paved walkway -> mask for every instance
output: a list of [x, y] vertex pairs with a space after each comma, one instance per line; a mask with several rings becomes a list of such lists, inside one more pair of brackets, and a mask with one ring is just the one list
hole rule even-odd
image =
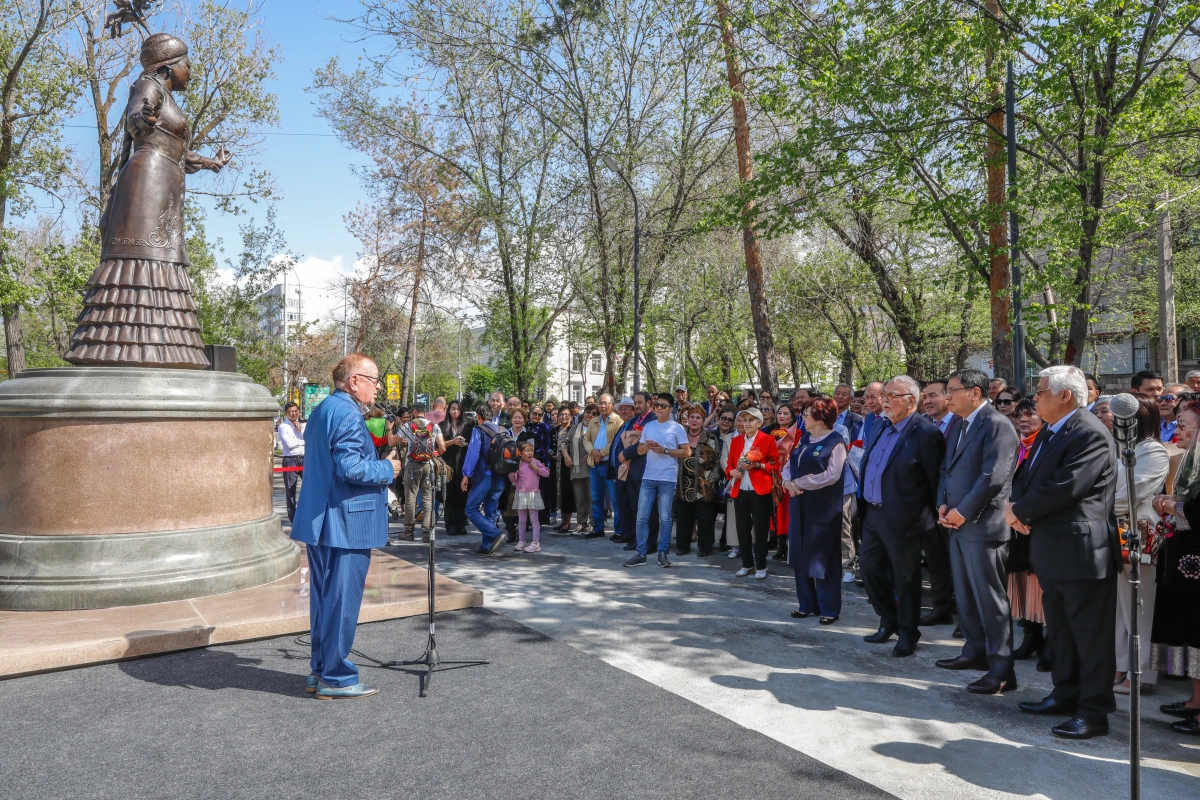
[[[485, 591], [485, 606], [749, 728], [906, 800], [954, 798], [1045, 798], [1052, 800], [1095, 800], [1128, 796], [1128, 699], [1119, 697], [1111, 736], [1083, 743], [1053, 738], [1048, 729], [1056, 720], [1021, 714], [1017, 702], [1042, 698], [1051, 690], [1050, 675], [1036, 672], [1033, 661], [1017, 662], [1020, 690], [1000, 696], [974, 696], [963, 688], [972, 675], [936, 669], [933, 661], [958, 654], [961, 646], [948, 625], [925, 630], [917, 654], [904, 660], [890, 657], [891, 645], [867, 645], [860, 638], [876, 629], [877, 620], [861, 587], [844, 586], [843, 615], [837, 624], [821, 627], [814, 618], [793, 621], [788, 614], [795, 604], [792, 570], [772, 560], [767, 581], [733, 577], [739, 563], [722, 553], [708, 559], [671, 556], [674, 566], [665, 571], [653, 563], [631, 570], [620, 565], [627, 552], [607, 540], [543, 535], [544, 552], [526, 557], [504, 546], [499, 555], [485, 559], [472, 555], [478, 536], [449, 537], [438, 534], [439, 572]], [[1143, 797], [1166, 800], [1200, 797], [1200, 741], [1172, 734], [1157, 706], [1186, 696], [1186, 682], [1160, 681], [1157, 693], [1143, 696]], [[422, 564], [426, 547], [417, 542], [388, 549], [403, 558]], [[454, 639], [438, 639], [443, 658], [454, 658]]]
[[[505, 547], [502, 555], [483, 560], [470, 553], [475, 537], [439, 538], [439, 559], [446, 574], [484, 590], [486, 606], [834, 767], [905, 799], [1045, 797], [1055, 800], [1089, 800], [1122, 796], [1128, 779], [1128, 700], [1120, 697], [1111, 737], [1073, 744], [1050, 736], [1051, 721], [1019, 713], [1017, 702], [1042, 698], [1050, 689], [1049, 675], [1036, 672], [1032, 660], [1019, 663], [1021, 690], [1001, 696], [976, 696], [966, 693], [964, 675], [935, 669], [933, 661], [956, 654], [961, 646], [947, 625], [927, 631], [914, 658], [894, 659], [889, 646], [867, 645], [860, 639], [877, 625], [862, 589], [848, 585], [840, 622], [821, 627], [814, 618], [793, 621], [794, 582], [789, 569], [772, 563], [767, 581], [734, 578], [737, 563], [721, 554], [709, 559], [672, 556], [674, 567], [622, 568], [622, 548], [605, 540], [543, 536], [544, 552], [526, 557]], [[1184, 682], [1164, 681], [1158, 693], [1145, 698], [1143, 796], [1163, 799], [1200, 797], [1200, 743], [1167, 730], [1157, 704], [1184, 696]], [[417, 559], [416, 544], [396, 548], [403, 557]], [[453, 640], [439, 643], [446, 653], [454, 652]]]

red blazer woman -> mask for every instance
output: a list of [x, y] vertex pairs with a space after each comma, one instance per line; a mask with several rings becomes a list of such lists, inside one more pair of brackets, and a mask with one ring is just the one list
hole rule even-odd
[[[779, 456], [776, 441], [771, 435], [764, 433], [759, 429], [752, 447], [757, 448], [762, 455], [762, 468], [748, 470], [752, 486], [757, 495], [771, 495], [773, 483], [773, 475], [779, 471]], [[730, 478], [730, 472], [736, 469], [745, 448], [745, 436], [740, 434], [731, 440], [725, 475]], [[739, 492], [741, 481], [735, 481], [731, 487], [730, 496], [736, 498]]]

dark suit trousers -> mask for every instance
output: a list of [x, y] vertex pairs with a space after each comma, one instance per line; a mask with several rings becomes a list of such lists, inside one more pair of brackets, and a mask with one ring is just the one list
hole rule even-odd
[[950, 614], [955, 605], [954, 595], [956, 588], [952, 572], [950, 549], [950, 535], [947, 529], [939, 525], [936, 525], [922, 536], [926, 568], [930, 579], [932, 611], [933, 615]]
[[1054, 689], [1051, 694], [1055, 699], [1078, 704], [1078, 716], [1091, 720], [1103, 718], [1116, 709], [1112, 677], [1116, 669], [1115, 648], [1115, 626], [1118, 576], [1096, 580], [1057, 580], [1038, 575], [1043, 594], [1043, 606], [1053, 664], [1052, 675]]
[[859, 560], [862, 577], [872, 606], [881, 619], [881, 626], [899, 631], [900, 639], [914, 643], [920, 638], [919, 625], [921, 605], [921, 535], [894, 537], [886, 530], [884, 510], [867, 505], [862, 528], [862, 541]]
[[[287, 513], [289, 522], [293, 521], [296, 508], [297, 496], [297, 490], [301, 474], [300, 472], [283, 472]], [[304, 456], [283, 456], [282, 467], [302, 467], [304, 462]]]
[[976, 660], [986, 659], [989, 665], [988, 674], [1006, 679], [1013, 672], [1011, 611], [1007, 593], [1007, 573], [1005, 566], [1009, 542], [979, 542], [963, 538], [960, 533], [951, 533], [949, 545], [961, 629], [964, 637], [963, 656]]

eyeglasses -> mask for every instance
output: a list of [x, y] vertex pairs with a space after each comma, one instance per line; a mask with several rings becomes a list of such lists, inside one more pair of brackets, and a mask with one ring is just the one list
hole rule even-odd
[[1174, 401], [1177, 396], [1168, 394], [1169, 395], [1161, 395], [1157, 397], [1157, 402], [1165, 402]]
[[773, 413], [774, 409], [768, 406], [764, 406], [759, 409], [763, 414], [769, 413]]
[[734, 417], [728, 416], [723, 416], [719, 418], [719, 422], [724, 422], [731, 423], [734, 421]]
[[378, 377], [365, 374], [355, 374], [350, 377], [362, 377], [372, 381], [377, 387], [383, 387], [383, 381]]
[[884, 396], [888, 397], [894, 400], [904, 396], [911, 397], [916, 397], [912, 393], [890, 392], [885, 392]]
[[654, 405], [655, 408], [662, 409], [668, 409], [671, 407], [669, 403], [661, 402], [656, 402]]
[[996, 405], [1012, 405], [1015, 401], [1012, 399], [996, 399]]
[[970, 390], [966, 387], [958, 386], [960, 387], [947, 387], [946, 392], [948, 394], [958, 391], [966, 391]]

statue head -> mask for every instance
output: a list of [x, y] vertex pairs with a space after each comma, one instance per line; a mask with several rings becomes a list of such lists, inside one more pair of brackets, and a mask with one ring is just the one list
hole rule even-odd
[[185, 43], [177, 37], [164, 33], [159, 33], [150, 36], [143, 42], [140, 54], [140, 61], [146, 73], [158, 73], [166, 70], [172, 91], [186, 88], [190, 75], [191, 64], [187, 57], [188, 49]]

